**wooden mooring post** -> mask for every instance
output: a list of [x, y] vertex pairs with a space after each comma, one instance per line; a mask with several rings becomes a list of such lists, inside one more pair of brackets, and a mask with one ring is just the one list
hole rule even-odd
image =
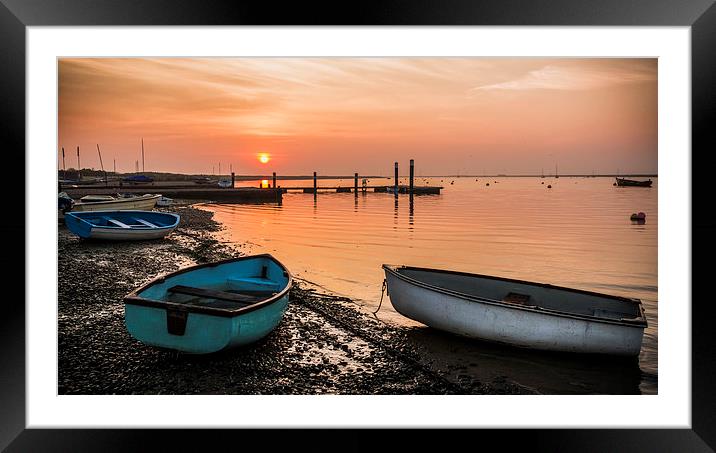
[[275, 188], [276, 188], [276, 172], [273, 172], [272, 179], [272, 187]]
[[414, 190], [414, 159], [410, 159], [410, 166], [409, 187], [409, 192], [411, 196], [412, 197]]
[[314, 197], [316, 196], [317, 192], [317, 174], [314, 170], [313, 175], [313, 189]]
[[235, 184], [235, 174], [232, 170], [231, 175], [231, 187], [233, 188]]
[[398, 162], [394, 162], [394, 180], [395, 178], [394, 187], [395, 191], [394, 192], [396, 197], [398, 196], [399, 188], [399, 175]]
[[356, 198], [358, 195], [358, 172], [354, 173], [354, 192]]

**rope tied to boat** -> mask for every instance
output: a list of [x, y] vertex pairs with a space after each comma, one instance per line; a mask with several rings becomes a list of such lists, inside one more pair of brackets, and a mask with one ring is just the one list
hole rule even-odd
[[387, 281], [385, 278], [382, 283], [381, 294], [380, 302], [379, 303], [378, 307], [374, 312], [373, 310], [372, 314], [377, 317], [376, 314], [380, 309], [383, 301], [384, 294], [387, 288]]

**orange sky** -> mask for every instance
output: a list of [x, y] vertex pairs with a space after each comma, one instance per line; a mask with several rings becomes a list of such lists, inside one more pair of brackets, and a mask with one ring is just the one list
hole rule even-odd
[[[118, 172], [131, 172], [141, 157], [141, 138], [145, 139], [145, 170], [190, 173], [218, 173], [218, 163], [226, 175], [230, 163], [237, 174], [277, 173], [282, 174], [392, 174], [393, 162], [398, 160], [406, 174], [410, 157], [415, 159], [417, 175], [502, 173], [527, 174], [552, 173], [557, 163], [560, 173], [657, 173], [657, 59], [417, 58], [324, 58], [84, 59], [59, 59], [59, 150], [65, 146], [67, 168], [77, 167], [76, 146], [80, 146], [82, 167], [100, 168], [96, 145], [100, 144], [105, 170], [111, 170], [115, 158]], [[268, 152], [271, 161], [262, 165], [256, 156]]]

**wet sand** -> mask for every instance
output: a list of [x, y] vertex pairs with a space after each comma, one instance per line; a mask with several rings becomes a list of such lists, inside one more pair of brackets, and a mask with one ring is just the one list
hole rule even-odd
[[137, 287], [158, 276], [191, 265], [230, 257], [242, 252], [218, 241], [211, 235], [222, 227], [211, 219], [212, 213], [181, 204], [167, 210], [181, 214], [180, 226], [163, 240], [119, 243], [80, 240], [61, 225], [58, 236], [58, 316], [59, 394], [424, 394], [513, 394], [540, 393], [535, 388], [516, 382], [499, 368], [487, 367], [487, 373], [479, 362], [464, 361], [464, 355], [450, 353], [466, 343], [461, 339], [443, 335], [431, 329], [394, 326], [375, 318], [348, 299], [328, 294], [304, 281], [297, 281], [291, 291], [291, 301], [282, 322], [270, 335], [251, 345], [217, 354], [201, 355], [182, 354], [146, 346], [130, 336], [125, 328], [123, 297]]

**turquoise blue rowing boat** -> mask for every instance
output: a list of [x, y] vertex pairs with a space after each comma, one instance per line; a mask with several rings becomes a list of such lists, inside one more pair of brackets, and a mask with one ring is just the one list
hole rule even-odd
[[269, 254], [263, 254], [236, 258], [190, 267], [153, 280], [125, 297], [125, 324], [129, 333], [138, 340], [148, 345], [197, 354], [210, 353], [255, 342], [269, 334], [280, 323], [288, 304], [292, 278], [288, 270], [277, 260]]

